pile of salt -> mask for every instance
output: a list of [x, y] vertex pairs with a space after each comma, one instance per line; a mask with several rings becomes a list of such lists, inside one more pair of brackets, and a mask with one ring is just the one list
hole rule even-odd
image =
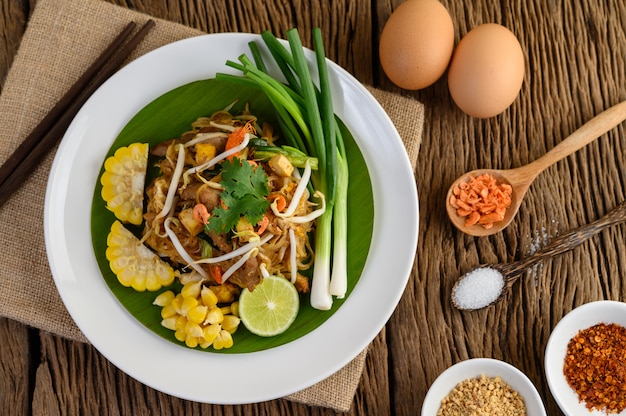
[[504, 286], [504, 280], [502, 274], [498, 271], [490, 267], [482, 267], [473, 270], [468, 273], [461, 279], [457, 283], [454, 291], [452, 295], [456, 306], [460, 309], [479, 309], [487, 306], [496, 300], [500, 295]]

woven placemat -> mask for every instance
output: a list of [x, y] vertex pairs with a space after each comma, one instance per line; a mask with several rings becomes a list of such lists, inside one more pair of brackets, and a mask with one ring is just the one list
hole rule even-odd
[[[131, 20], [142, 26], [149, 16], [98, 0], [40, 0], [32, 14], [18, 52], [6, 79], [0, 99], [0, 161], [4, 161], [121, 29]], [[88, 342], [65, 308], [57, 291], [48, 265], [43, 234], [43, 209], [47, 181], [55, 150], [51, 149], [49, 155], [11, 199], [0, 208], [0, 233], [3, 237], [0, 259], [3, 265], [1, 271], [3, 284], [0, 288], [0, 315], [72, 340]], [[349, 410], [362, 373], [367, 351], [365, 350], [344, 368], [324, 381], [285, 398], [293, 401], [345, 411]], [[417, 101], [373, 88], [368, 88], [392, 118], [405, 144], [414, 169], [421, 139], [424, 114], [423, 105]], [[174, 41], [203, 34], [197, 30], [167, 21], [156, 19], [157, 24], [134, 53], [131, 60], [149, 51]]]

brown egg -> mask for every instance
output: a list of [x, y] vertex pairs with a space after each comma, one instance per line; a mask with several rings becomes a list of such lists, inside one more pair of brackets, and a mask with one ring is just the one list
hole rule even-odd
[[510, 30], [498, 24], [489, 23], [478, 26], [461, 39], [454, 52], [447, 75], [450, 94], [460, 109], [469, 115], [479, 118], [487, 118], [499, 114], [509, 107], [516, 99], [520, 91], [524, 76], [525, 67], [524, 62], [524, 55], [519, 41]]
[[391, 15], [385, 25], [381, 37], [379, 47], [379, 54], [382, 67], [385, 73], [393, 83], [402, 88], [410, 90], [422, 89], [436, 82], [444, 73], [450, 61], [454, 45], [454, 29], [451, 17], [445, 6], [435, 0], [408, 0], [400, 5]]

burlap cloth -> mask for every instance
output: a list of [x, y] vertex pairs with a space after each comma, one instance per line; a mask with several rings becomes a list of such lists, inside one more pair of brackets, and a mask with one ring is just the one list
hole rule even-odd
[[[32, 14], [18, 52], [6, 79], [0, 99], [0, 161], [4, 161], [112, 39], [122, 27], [132, 20], [141, 26], [149, 17], [145, 15], [98, 0], [40, 0]], [[0, 234], [3, 240], [0, 253], [2, 280], [0, 287], [0, 315], [73, 340], [88, 342], [66, 310], [56, 289], [47, 261], [43, 232], [43, 208], [48, 175], [55, 152], [53, 148], [47, 157], [26, 182], [0, 210]], [[329, 378], [300, 392], [290, 395], [287, 399], [311, 405], [329, 407], [341, 412], [349, 410], [364, 367], [367, 350], [363, 350], [351, 363]], [[414, 169], [421, 139], [424, 111], [422, 104], [414, 100], [376, 89], [369, 89], [387, 111], [402, 137]], [[157, 24], [130, 59], [173, 41], [202, 34], [194, 29], [155, 18]]]

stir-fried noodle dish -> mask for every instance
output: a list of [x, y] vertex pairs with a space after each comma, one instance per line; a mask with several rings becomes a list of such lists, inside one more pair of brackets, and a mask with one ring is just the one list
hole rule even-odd
[[[162, 289], [177, 280], [184, 286], [181, 292], [165, 291], [155, 299], [155, 304], [162, 307], [162, 325], [174, 331], [176, 338], [190, 346], [228, 348], [232, 343], [231, 335], [238, 327], [237, 302], [243, 288], [252, 291], [267, 276], [281, 276], [292, 282], [299, 293], [309, 293], [309, 279], [300, 273], [313, 267], [314, 255], [311, 237], [315, 221], [325, 210], [324, 194], [314, 191], [310, 181], [311, 171], [317, 168], [317, 160], [294, 148], [276, 145], [275, 129], [268, 123], [259, 121], [247, 108], [241, 114], [233, 115], [228, 108], [207, 117], [200, 117], [192, 123], [191, 129], [179, 137], [158, 144], [149, 149], [147, 144], [137, 143], [116, 151], [105, 163], [102, 196], [118, 219], [112, 227], [108, 240], [107, 258], [120, 283], [140, 291]], [[158, 172], [149, 183], [144, 183], [148, 161], [155, 161]], [[131, 223], [142, 227], [141, 238], [134, 238], [121, 223]]]
[[189, 266], [209, 283], [223, 286], [218, 290], [237, 294], [241, 288], [253, 289], [259, 283], [263, 273], [288, 276], [300, 292], [308, 292], [308, 279], [298, 274], [298, 270], [307, 270], [312, 260], [312, 251], [308, 238], [315, 215], [308, 189], [291, 161], [283, 154], [255, 150], [273, 147], [273, 128], [266, 123], [260, 127], [254, 116], [248, 113], [233, 118], [227, 111], [221, 111], [208, 118], [200, 118], [193, 123], [193, 129], [179, 138], [161, 144], [152, 149], [151, 154], [163, 157], [159, 164], [161, 174], [147, 188], [146, 232], [144, 241], [162, 257], [166, 257], [177, 266]]

